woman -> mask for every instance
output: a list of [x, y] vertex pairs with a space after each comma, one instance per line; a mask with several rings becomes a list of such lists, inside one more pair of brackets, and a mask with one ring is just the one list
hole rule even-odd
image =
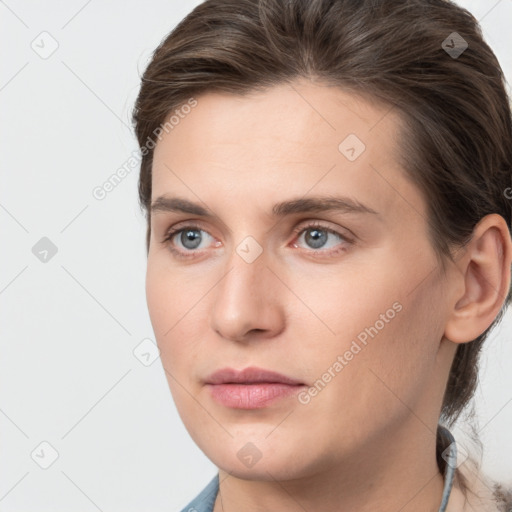
[[449, 429], [469, 404], [476, 386], [481, 345], [510, 302], [512, 122], [502, 71], [472, 15], [452, 2], [440, 0], [207, 0], [192, 11], [160, 44], [144, 74], [133, 118], [143, 157], [139, 184], [140, 202], [147, 216], [147, 292], [148, 308], [168, 382], [179, 413], [191, 437], [220, 471], [184, 510], [221, 512], [268, 510], [441, 511], [512, 510], [510, 490], [484, 477], [472, 456], [464, 458]]

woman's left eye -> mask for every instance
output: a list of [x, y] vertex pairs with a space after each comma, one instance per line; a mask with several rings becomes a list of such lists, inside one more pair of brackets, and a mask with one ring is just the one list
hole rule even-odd
[[[326, 255], [336, 254], [345, 250], [347, 244], [354, 243], [351, 239], [326, 226], [316, 223], [304, 226], [300, 226], [293, 231], [300, 236], [296, 237], [297, 240], [303, 239], [310, 247], [312, 253], [319, 253], [322, 255]], [[207, 232], [198, 226], [192, 225], [177, 229], [171, 228], [167, 233], [162, 243], [169, 246], [169, 250], [177, 256], [182, 258], [193, 257], [196, 253], [201, 251], [196, 251], [204, 240], [202, 233], [213, 239]], [[325, 249], [330, 234], [333, 235], [343, 242], [336, 249], [332, 250], [333, 244], [325, 250], [319, 251], [317, 249]], [[182, 245], [182, 249], [177, 249], [172, 241], [176, 237]], [[297, 247], [296, 242], [292, 246]], [[333, 247], [336, 247], [336, 242]]]
[[[338, 253], [346, 250], [346, 245], [353, 243], [353, 240], [339, 233], [333, 229], [320, 224], [314, 223], [306, 226], [302, 226], [293, 231], [300, 235], [297, 239], [302, 239], [314, 249], [320, 248], [325, 249], [325, 244], [328, 239], [329, 235], [333, 235], [344, 242], [335, 249], [322, 251], [321, 252], [329, 255]], [[318, 253], [320, 251], [313, 251], [314, 253]], [[333, 247], [337, 247], [335, 243]], [[327, 249], [331, 249], [328, 246]]]

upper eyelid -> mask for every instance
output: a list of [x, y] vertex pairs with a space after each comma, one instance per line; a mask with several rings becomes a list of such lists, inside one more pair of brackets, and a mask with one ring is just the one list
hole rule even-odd
[[[351, 230], [346, 227], [337, 225], [336, 223], [327, 219], [320, 219], [317, 217], [309, 217], [297, 220], [293, 220], [293, 224], [304, 227], [311, 223], [317, 223], [322, 227], [337, 230], [346, 231], [353, 234]], [[209, 233], [209, 228], [205, 227], [202, 219], [186, 219], [188, 220], [179, 221], [166, 228], [165, 231], [184, 229], [188, 227], [194, 227], [196, 226]], [[270, 230], [273, 230], [274, 226], [271, 226]]]

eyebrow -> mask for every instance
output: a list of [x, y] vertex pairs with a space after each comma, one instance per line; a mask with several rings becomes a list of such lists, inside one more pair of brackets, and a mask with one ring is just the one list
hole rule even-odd
[[[272, 211], [273, 217], [283, 217], [290, 214], [327, 212], [332, 211], [343, 213], [365, 213], [374, 214], [378, 216], [378, 212], [360, 202], [347, 197], [319, 196], [318, 197], [302, 198], [294, 199], [274, 204]], [[163, 196], [159, 196], [151, 205], [151, 213], [162, 212], [180, 212], [199, 216], [207, 218], [214, 218], [215, 216], [209, 209], [184, 198]]]

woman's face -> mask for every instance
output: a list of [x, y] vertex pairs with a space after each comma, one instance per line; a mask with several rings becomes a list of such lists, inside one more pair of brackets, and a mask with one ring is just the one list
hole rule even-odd
[[[197, 104], [168, 133], [165, 132], [154, 150], [152, 198], [180, 198], [205, 209], [211, 216], [166, 208], [162, 199], [152, 213], [146, 285], [148, 309], [176, 408], [192, 438], [215, 465], [239, 477], [289, 479], [308, 475], [347, 461], [354, 465], [393, 457], [393, 436], [413, 433], [433, 441], [449, 365], [450, 344], [442, 343], [449, 294], [427, 237], [426, 205], [418, 189], [406, 179], [393, 154], [399, 125], [395, 110], [369, 103], [337, 89], [300, 81], [243, 97], [212, 92], [196, 98]], [[253, 366], [279, 373], [303, 383], [294, 387], [247, 384], [237, 397], [234, 385], [222, 388], [205, 384], [212, 372], [229, 366], [237, 371]], [[369, 209], [303, 208], [335, 197]], [[264, 400], [269, 389], [290, 391], [270, 401]], [[170, 228], [182, 230], [163, 243]], [[294, 209], [276, 205], [299, 200]], [[228, 403], [214, 397], [223, 394]]]

